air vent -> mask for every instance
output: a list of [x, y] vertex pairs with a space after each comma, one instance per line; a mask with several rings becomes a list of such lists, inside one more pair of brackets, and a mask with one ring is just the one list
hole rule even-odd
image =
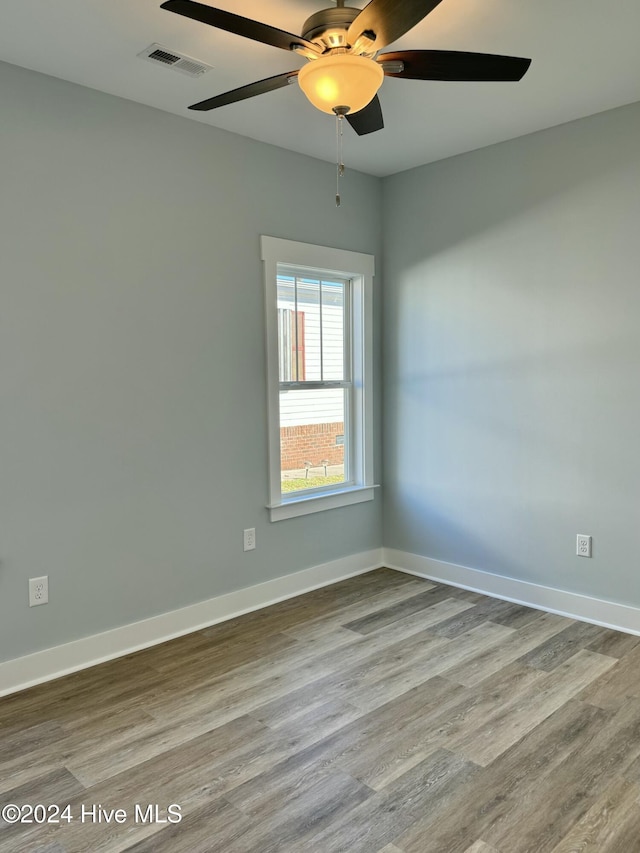
[[159, 65], [163, 65], [188, 76], [193, 77], [198, 77], [211, 70], [212, 66], [191, 57], [178, 53], [158, 44], [153, 44], [137, 55], [139, 57]]

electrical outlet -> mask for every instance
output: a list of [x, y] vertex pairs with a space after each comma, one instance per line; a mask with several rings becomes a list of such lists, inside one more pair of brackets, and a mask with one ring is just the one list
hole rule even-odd
[[244, 529], [244, 551], [254, 550], [256, 547], [256, 539], [255, 528]]
[[581, 534], [577, 534], [576, 551], [577, 555], [583, 557], [592, 557], [592, 539], [591, 535]]
[[29, 579], [29, 606], [31, 607], [46, 604], [48, 603], [48, 576], [43, 576], [41, 577]]

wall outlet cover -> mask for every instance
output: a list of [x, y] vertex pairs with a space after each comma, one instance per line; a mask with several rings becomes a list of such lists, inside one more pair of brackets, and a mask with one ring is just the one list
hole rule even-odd
[[48, 603], [48, 575], [36, 578], [29, 578], [29, 605], [30, 607], [42, 605]]
[[576, 549], [577, 555], [583, 557], [592, 557], [592, 539], [591, 535], [581, 534], [577, 534]]
[[256, 539], [255, 528], [250, 528], [243, 531], [243, 541], [244, 545], [243, 547], [244, 551], [254, 550], [256, 547]]

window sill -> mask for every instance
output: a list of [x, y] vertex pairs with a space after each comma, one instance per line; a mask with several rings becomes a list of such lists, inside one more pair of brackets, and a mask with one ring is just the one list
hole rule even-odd
[[285, 502], [268, 506], [270, 513], [270, 520], [273, 522], [322, 511], [373, 500], [374, 496], [374, 490], [377, 486], [356, 486], [328, 494], [290, 498]]

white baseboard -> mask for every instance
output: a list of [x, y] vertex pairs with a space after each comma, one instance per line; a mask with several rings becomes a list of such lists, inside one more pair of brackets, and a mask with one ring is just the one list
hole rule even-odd
[[482, 593], [500, 599], [632, 634], [640, 635], [640, 608], [498, 575], [488, 572], [388, 548], [383, 548], [384, 565], [390, 568], [438, 582]]
[[383, 567], [382, 549], [373, 549], [313, 567], [140, 621], [1, 663], [0, 668], [0, 697], [115, 658], [143, 649], [336, 582]]
[[0, 697], [172, 639], [278, 602], [384, 566], [412, 575], [489, 595], [493, 597], [640, 636], [640, 608], [498, 575], [393, 549], [385, 548], [363, 552], [297, 572], [137, 622], [8, 661], [0, 663]]

